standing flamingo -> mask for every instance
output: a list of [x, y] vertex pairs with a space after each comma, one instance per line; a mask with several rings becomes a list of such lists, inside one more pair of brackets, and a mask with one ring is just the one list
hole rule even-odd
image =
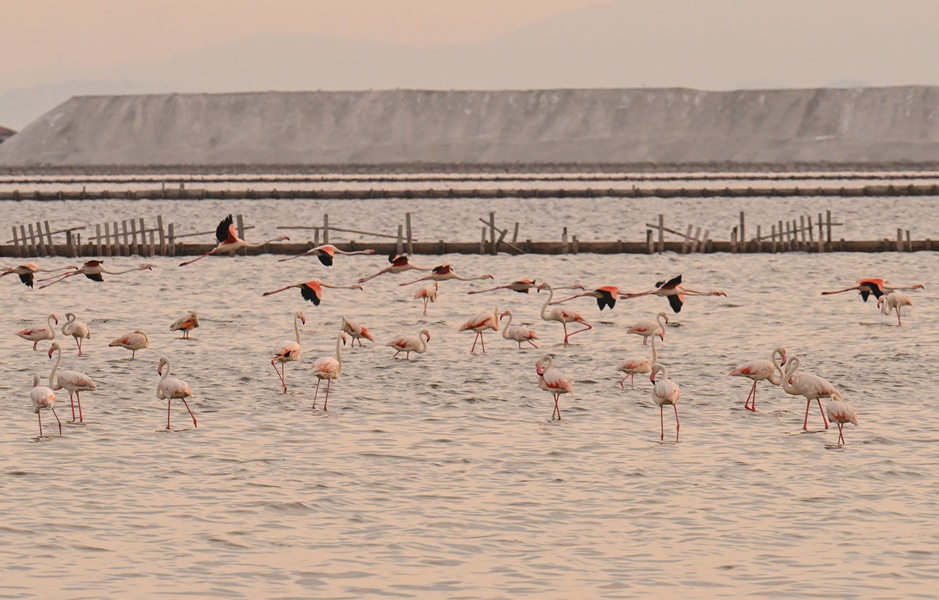
[[849, 422], [858, 425], [858, 420], [856, 411], [845, 402], [839, 392], [834, 392], [827, 407], [828, 417], [831, 422], [835, 422], [838, 426], [839, 430], [839, 444], [844, 444], [845, 442], [843, 435], [843, 425]]
[[121, 347], [132, 350], [132, 360], [134, 360], [136, 351], [149, 347], [149, 341], [148, 337], [144, 331], [138, 329], [130, 333], [124, 335], [116, 339], [109, 343], [109, 347]]
[[653, 335], [652, 340], [652, 355], [651, 359], [644, 357], [631, 357], [618, 366], [617, 370], [627, 374], [619, 381], [621, 388], [625, 389], [624, 382], [628, 376], [631, 380], [631, 389], [634, 389], [634, 378], [635, 374], [639, 374], [650, 373], [653, 365], [657, 363], [658, 357], [656, 345], [656, 339]]
[[323, 407], [323, 411], [327, 410], [328, 399], [331, 381], [340, 378], [342, 368], [341, 343], [345, 342], [344, 332], [340, 329], [337, 337], [336, 348], [336, 358], [328, 357], [324, 357], [316, 359], [312, 365], [314, 376], [318, 378], [312, 408], [315, 409], [320, 384], [323, 379], [327, 380], [327, 385]]
[[83, 422], [83, 416], [79, 394], [83, 391], [97, 391], [95, 382], [84, 373], [66, 370], [57, 373], [61, 359], [61, 349], [58, 342], [53, 342], [48, 352], [50, 360], [54, 351], [57, 355], [56, 362], [49, 376], [49, 387], [53, 390], [67, 389], [69, 393], [72, 412], [72, 422], [75, 423], [75, 405], [77, 400], [78, 410], [78, 422]]
[[484, 310], [479, 312], [472, 318], [463, 323], [460, 327], [459, 332], [471, 330], [475, 332], [476, 336], [471, 351], [474, 352], [477, 341], [481, 343], [483, 353], [485, 353], [485, 349], [483, 336], [483, 332], [488, 328], [498, 332], [500, 324], [498, 314], [498, 308], [493, 311], [488, 311]]
[[649, 337], [656, 335], [664, 342], [665, 326], [670, 320], [665, 312], [659, 312], [656, 317], [656, 321], [647, 320], [638, 322], [627, 329], [627, 334], [635, 334], [643, 337], [643, 345], [647, 345]]
[[618, 288], [615, 286], [602, 286], [593, 290], [587, 291], [553, 303], [557, 304], [581, 297], [592, 297], [596, 299], [598, 306], [601, 311], [608, 306], [611, 310], [615, 305], [618, 295]]
[[51, 340], [55, 338], [56, 332], [53, 322], [57, 325], [59, 321], [55, 314], [50, 314], [47, 320], [47, 325], [43, 326], [33, 327], [22, 330], [15, 334], [22, 338], [33, 342], [33, 350], [37, 352], [37, 345], [39, 341], [47, 340]]
[[169, 377], [171, 369], [170, 360], [164, 356], [159, 359], [158, 374], [162, 375], [158, 384], [156, 394], [159, 399], [167, 399], [167, 423], [166, 430], [170, 430], [170, 408], [172, 399], [179, 399], [183, 402], [192, 419], [194, 427], [197, 427], [197, 421], [186, 399], [193, 396], [192, 390], [187, 382], [176, 378]]
[[12, 274], [18, 275], [22, 283], [31, 289], [34, 285], [34, 274], [38, 272], [55, 272], [68, 269], [74, 269], [73, 265], [54, 269], [41, 269], [34, 264], [28, 263], [13, 268], [7, 267], [0, 273], [0, 277]]
[[[549, 283], [543, 283], [538, 286], [538, 292], [545, 288], [549, 290], [549, 295], [543, 306], [540, 313], [543, 320], [554, 320], [560, 322], [564, 328], [564, 344], [568, 345], [570, 336], [592, 329], [594, 327], [586, 322], [584, 318], [577, 312], [560, 307], [554, 307], [549, 312], [548, 307], [551, 303], [554, 291]], [[566, 325], [571, 322], [576, 322], [586, 326], [569, 334]]]
[[679, 313], [681, 310], [687, 295], [707, 296], [726, 296], [726, 292], [718, 291], [703, 292], [683, 287], [681, 283], [682, 274], [669, 280], [657, 282], [654, 288], [643, 292], [619, 294], [619, 298], [624, 299], [630, 299], [642, 296], [649, 295], [661, 296], [667, 298], [671, 307], [675, 313]]
[[[667, 370], [661, 363], [653, 364], [650, 380], [655, 384], [652, 392], [653, 400], [660, 408], [660, 421], [661, 435], [660, 439], [664, 441], [664, 405], [672, 405], [674, 410], [676, 421], [676, 443], [679, 438], [680, 424], [678, 415], [677, 406], [680, 396], [680, 389], [678, 385], [668, 379]], [[661, 372], [661, 377], [656, 376]]]
[[420, 288], [414, 295], [414, 299], [423, 299], [423, 315], [427, 315], [427, 310], [428, 302], [436, 302], [439, 284], [437, 281], [433, 281]]
[[172, 331], [179, 330], [183, 332], [182, 339], [190, 339], [190, 332], [195, 328], [200, 327], [197, 311], [191, 311], [177, 320], [168, 328]]
[[40, 379], [39, 375], [34, 374], [32, 388], [30, 393], [30, 397], [33, 405], [34, 411], [38, 418], [40, 437], [43, 437], [42, 423], [40, 411], [46, 408], [50, 409], [54, 415], [58, 423], [60, 437], [62, 434], [62, 425], [54, 409], [55, 395], [52, 389], [40, 385]]
[[410, 352], [414, 352], [420, 354], [426, 352], [427, 348], [427, 343], [431, 338], [430, 331], [424, 327], [417, 336], [411, 335], [403, 335], [385, 344], [395, 349], [394, 359], [402, 351], [406, 352], [406, 359], [409, 359]]
[[82, 346], [82, 339], [91, 339], [91, 333], [89, 328], [86, 323], [76, 320], [76, 315], [72, 313], [66, 313], [67, 322], [63, 325], [61, 330], [63, 335], [67, 336], [71, 335], [75, 339], [78, 349], [78, 355], [83, 357]]
[[361, 284], [381, 275], [386, 273], [397, 274], [409, 270], [427, 271], [432, 269], [423, 267], [419, 267], [411, 263], [407, 255], [402, 255], [393, 253], [388, 256], [389, 266], [370, 276], [358, 279], [357, 282]]
[[354, 255], [362, 255], [375, 254], [375, 249], [366, 249], [358, 251], [344, 251], [331, 244], [318, 246], [298, 255], [279, 259], [278, 261], [281, 262], [312, 255], [317, 257], [322, 264], [328, 267], [333, 265], [334, 257], [337, 254]]
[[233, 252], [243, 248], [255, 248], [260, 247], [272, 242], [289, 240], [289, 236], [279, 236], [260, 243], [249, 243], [238, 237], [231, 213], [218, 224], [216, 231], [216, 237], [218, 244], [215, 248], [204, 254], [188, 261], [180, 263], [179, 266], [185, 266], [191, 264], [208, 256], [224, 252]]
[[555, 417], [560, 420], [559, 398], [561, 394], [566, 393], [573, 394], [573, 381], [568, 375], [554, 368], [554, 360], [550, 355], [546, 355], [536, 361], [536, 372], [539, 376], [539, 388], [552, 394], [554, 398], [555, 407], [552, 416], [552, 421]]
[[431, 274], [416, 280], [399, 284], [400, 286], [411, 285], [411, 284], [429, 280], [436, 281], [456, 280], [465, 281], [469, 281], [485, 279], [493, 279], [493, 275], [487, 274], [471, 277], [464, 277], [459, 275], [455, 272], [450, 264], [442, 264], [433, 268]]
[[774, 385], [780, 385], [782, 381], [781, 377], [777, 372], [776, 354], [780, 355], [781, 361], [780, 365], [785, 365], [787, 360], [786, 349], [782, 347], [778, 347], [772, 352], [770, 360], [762, 359], [757, 359], [746, 362], [730, 372], [729, 376], [740, 376], [750, 378], [753, 382], [751, 389], [745, 402], [744, 408], [756, 412], [755, 402], [757, 383], [762, 380], [767, 380]]
[[265, 292], [261, 295], [266, 296], [278, 293], [293, 288], [299, 288], [304, 299], [312, 302], [314, 306], [318, 306], [322, 300], [323, 288], [342, 289], [354, 289], [363, 290], [361, 285], [355, 284], [348, 286], [331, 285], [317, 279], [305, 282], [292, 284], [276, 290]]
[[903, 306], [913, 306], [909, 296], [900, 292], [892, 292], [878, 299], [877, 305], [881, 310], [882, 314], [888, 315], [895, 310], [898, 321], [898, 326], [901, 326], [900, 308]]
[[[295, 341], [287, 341], [278, 345], [273, 351], [271, 363], [278, 375], [282, 383], [283, 393], [287, 393], [287, 386], [285, 380], [285, 370], [286, 362], [291, 361], [298, 361], [302, 352], [301, 345], [299, 325], [306, 323], [305, 317], [302, 312], [298, 311], [295, 314], [294, 324], [295, 328]], [[281, 363], [281, 370], [277, 368], [276, 362]]]
[[72, 265], [68, 267], [71, 271], [61, 275], [39, 281], [51, 281], [38, 288], [42, 289], [76, 275], [84, 275], [89, 279], [96, 282], [104, 282], [103, 274], [119, 275], [135, 271], [144, 270], [152, 270], [154, 265], [144, 264], [121, 271], [110, 271], [105, 268], [102, 260], [88, 260], [80, 267]]
[[369, 332], [367, 328], [354, 321], [347, 319], [343, 316], [342, 323], [342, 330], [353, 339], [350, 345], [352, 348], [357, 340], [361, 348], [362, 345], [361, 339], [364, 338], [374, 342], [375, 340], [374, 336]]
[[908, 286], [896, 286], [889, 284], [882, 278], [865, 278], [857, 281], [856, 285], [843, 289], [832, 291], [823, 291], [820, 295], [828, 295], [837, 294], [850, 291], [857, 290], [863, 301], [866, 302], [871, 295], [878, 299], [885, 294], [895, 291], [924, 289], [923, 284], [916, 284]]
[[800, 395], [806, 398], [806, 409], [803, 430], [807, 430], [807, 421], [811, 400], [816, 400], [822, 415], [825, 429], [830, 428], [821, 402], [822, 397], [831, 397], [834, 393], [838, 393], [837, 389], [828, 381], [818, 376], [806, 373], [796, 373], [801, 365], [799, 357], [793, 357], [789, 362], [782, 379], [782, 384], [784, 391], [791, 395]]
[[503, 330], [502, 336], [506, 339], [512, 340], [518, 342], [518, 348], [521, 349], [521, 342], [528, 342], [534, 349], [539, 347], [531, 340], [538, 339], [536, 333], [527, 327], [520, 325], [512, 325], [513, 315], [511, 310], [507, 309], [499, 316], [500, 322], [503, 317], [509, 316], [509, 320]]
[[538, 288], [535, 279], [524, 279], [522, 280], [515, 281], [509, 284], [483, 290], [470, 291], [466, 294], [474, 294], [485, 293], [504, 289], [508, 289], [520, 293], [528, 293], [531, 288]]

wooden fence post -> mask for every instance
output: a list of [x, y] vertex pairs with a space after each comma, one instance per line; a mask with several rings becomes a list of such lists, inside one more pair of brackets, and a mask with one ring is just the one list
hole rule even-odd
[[[245, 239], [244, 236], [245, 236], [244, 231], [245, 229], [243, 215], [239, 213], [236, 217], [236, 230], [237, 234], [240, 239]], [[143, 238], [144, 234], [143, 231], [143, 227], [141, 226], [141, 242], [142, 246], [145, 242]], [[247, 256], [247, 248], [242, 248], [242, 255]]]
[[323, 244], [329, 244], [329, 218], [328, 214], [324, 213], [323, 218]]
[[489, 211], [489, 234], [491, 243], [490, 254], [495, 256], [497, 253], [495, 231], [494, 215], [494, 211]]
[[664, 253], [664, 215], [659, 213], [658, 218], [659, 231], [658, 236], [658, 249], [659, 253]]
[[176, 244], [174, 227], [174, 223], [170, 222], [168, 225], [168, 255], [172, 257], [176, 257]]
[[157, 221], [159, 232], [159, 254], [165, 257], [167, 249], [166, 246], [166, 242], [163, 219], [161, 214], [157, 216]]
[[646, 229], [646, 241], [647, 253], [650, 255], [654, 253], [654, 242], [653, 233], [652, 229]]
[[746, 244], [745, 225], [745, 220], [744, 211], [739, 211], [739, 240], [742, 246], [741, 251], [745, 253], [747, 250]]
[[102, 251], [101, 227], [100, 223], [96, 225], [96, 232], [97, 254], [99, 257], [103, 256]]
[[762, 253], [762, 241], [761, 226], [759, 223], [757, 226], [757, 234], [756, 253]]
[[403, 242], [403, 225], [399, 223], [398, 227], [398, 231], [396, 247], [396, 252], [399, 256], [404, 253]]
[[407, 212], [405, 216], [405, 226], [406, 240], [407, 254], [413, 254], [413, 238], [412, 234], [411, 213]]
[[141, 237], [141, 249], [140, 256], [151, 256], [148, 253], [146, 230], [144, 219], [141, 217], [139, 220], [139, 229]]
[[46, 232], [48, 253], [52, 256], [56, 256], [56, 253], [53, 240], [50, 225], [47, 219], [44, 223]]

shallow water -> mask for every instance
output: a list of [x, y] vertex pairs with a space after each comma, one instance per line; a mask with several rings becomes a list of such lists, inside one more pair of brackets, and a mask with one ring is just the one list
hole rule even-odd
[[[620, 389], [615, 368], [625, 357], [648, 352], [638, 336], [624, 335], [629, 324], [667, 308], [660, 297], [623, 300], [601, 314], [591, 298], [571, 303], [596, 327], [561, 346], [561, 326], [538, 318], [545, 294], [464, 295], [494, 282], [445, 282], [425, 318], [411, 287], [400, 287], [413, 273], [375, 278], [362, 291], [326, 289], [319, 308], [303, 301], [296, 289], [264, 298], [261, 292], [314, 277], [342, 285], [385, 267], [384, 257], [339, 257], [329, 270], [310, 258], [279, 264], [274, 257], [212, 257], [181, 269], [177, 259], [151, 258], [156, 270], [109, 277], [100, 285], [81, 277], [31, 292], [12, 277], [0, 279], [0, 301], [8, 334], [0, 337], [0, 406], [6, 426], [0, 432], [1, 561], [0, 598], [126, 597], [132, 594], [286, 598], [433, 597], [447, 598], [590, 597], [933, 597], [939, 570], [939, 423], [934, 385], [939, 377], [939, 341], [935, 334], [936, 253], [835, 255], [415, 256], [421, 266], [450, 262], [464, 274], [492, 273], [499, 284], [525, 277], [635, 291], [680, 272], [691, 289], [723, 289], [728, 297], [691, 297], [660, 348], [660, 360], [681, 389], [681, 442], [675, 443], [674, 419], [666, 412], [664, 444], [648, 378], [637, 377], [636, 390]], [[47, 377], [52, 361], [12, 332], [65, 311], [73, 311], [94, 330], [79, 359], [72, 339], [63, 339], [63, 368], [84, 371], [97, 381], [99, 390], [82, 396], [86, 422], [40, 440], [28, 397], [32, 372]], [[750, 380], [726, 376], [741, 361], [766, 357], [777, 344], [840, 388], [859, 415], [860, 427], [846, 426], [847, 445], [837, 447], [837, 429], [823, 430], [816, 406], [809, 414], [809, 433], [801, 430], [805, 403], [761, 382], [755, 414], [742, 408]], [[341, 316], [361, 321], [379, 342], [342, 350], [343, 374], [330, 393], [329, 411], [312, 410], [314, 357], [334, 355]], [[456, 331], [465, 319], [498, 305], [539, 332], [541, 349], [524, 349], [487, 332], [487, 354], [469, 354], [473, 335]], [[899, 283], [922, 282], [901, 327], [853, 294], [818, 295], [873, 274]], [[194, 429], [182, 405], [173, 403], [173, 432], [165, 432], [165, 404], [155, 397], [159, 356], [171, 358], [174, 375], [191, 383], [199, 426]], [[561, 397], [562, 421], [551, 421], [552, 397], [538, 389], [534, 361], [547, 351], [575, 381], [574, 398]], [[287, 366], [288, 394], [282, 394], [269, 360], [272, 347], [292, 337], [292, 311], [305, 311], [302, 360]], [[428, 353], [397, 360], [383, 342], [427, 326], [433, 335]], [[152, 345], [131, 362], [129, 352], [106, 344], [136, 327], [148, 331]], [[167, 326], [189, 309], [198, 309], [202, 324], [186, 342]], [[58, 415], [69, 418], [67, 394], [58, 391]], [[178, 205], [179, 212], [207, 215], [206, 206]], [[42, 413], [47, 435], [56, 428], [51, 414]], [[64, 265], [65, 259], [35, 260], [42, 265]], [[111, 258], [117, 268], [140, 260]]]

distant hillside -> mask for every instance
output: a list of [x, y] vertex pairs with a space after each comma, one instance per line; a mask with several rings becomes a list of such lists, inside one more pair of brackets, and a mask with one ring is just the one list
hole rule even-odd
[[570, 89], [518, 91], [448, 91], [278, 92], [227, 94], [184, 94], [75, 97], [45, 114], [0, 146], [0, 167], [87, 167], [91, 166], [358, 165], [426, 163], [480, 164], [519, 163], [585, 163], [589, 164], [664, 163], [927, 163], [939, 161], [939, 87], [895, 87], [889, 88], [771, 90], [713, 92], [684, 89]]

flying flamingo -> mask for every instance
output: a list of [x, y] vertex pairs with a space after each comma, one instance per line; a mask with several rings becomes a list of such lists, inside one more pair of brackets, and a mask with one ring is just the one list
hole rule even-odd
[[202, 255], [188, 261], [183, 262], [178, 266], [185, 266], [202, 259], [208, 256], [224, 252], [233, 252], [243, 248], [256, 248], [272, 242], [289, 240], [289, 236], [279, 236], [260, 243], [249, 243], [238, 237], [231, 213], [218, 224], [216, 231], [216, 237], [218, 244], [214, 249]]
[[138, 329], [132, 332], [118, 338], [109, 343], [109, 347], [120, 347], [132, 350], [132, 360], [134, 360], [136, 351], [149, 347], [149, 342], [148, 337], [144, 331]]
[[40, 437], [43, 436], [41, 416], [40, 411], [45, 408], [50, 409], [54, 415], [58, 423], [60, 437], [62, 434], [62, 425], [54, 409], [55, 395], [52, 389], [40, 385], [40, 379], [39, 375], [33, 374], [33, 383], [30, 395], [34, 410], [39, 422], [39, 427]]
[[80, 391], [96, 391], [96, 385], [92, 379], [83, 373], [75, 371], [65, 371], [57, 372], [61, 359], [61, 348], [57, 342], [53, 342], [48, 352], [48, 356], [51, 360], [53, 352], [57, 353], [56, 362], [49, 376], [49, 387], [53, 390], [67, 389], [69, 393], [72, 410], [72, 422], [75, 423], [75, 404], [77, 400], [79, 412], [78, 417], [78, 422], [84, 422], [80, 400]]
[[66, 313], [67, 322], [63, 325], [61, 330], [63, 335], [67, 336], [71, 335], [75, 340], [78, 347], [78, 355], [83, 357], [82, 346], [82, 339], [91, 339], [91, 333], [89, 328], [86, 323], [76, 320], [76, 315], [72, 313]]
[[337, 337], [336, 348], [336, 358], [328, 357], [317, 358], [312, 365], [314, 376], [318, 378], [312, 408], [315, 409], [320, 384], [323, 379], [327, 380], [327, 385], [323, 407], [323, 411], [327, 410], [328, 398], [331, 382], [332, 380], [340, 378], [342, 365], [341, 348], [341, 343], [345, 342], [345, 337], [344, 332], [340, 329]]
[[37, 345], [39, 341], [47, 340], [51, 340], [55, 338], [56, 332], [53, 322], [57, 325], [59, 321], [55, 314], [50, 314], [47, 320], [47, 325], [43, 326], [33, 327], [22, 330], [15, 334], [22, 338], [33, 342], [33, 350], [37, 352]]
[[108, 271], [101, 260], [88, 260], [80, 267], [72, 265], [66, 268], [73, 269], [65, 274], [41, 280], [39, 281], [51, 281], [39, 287], [39, 289], [43, 289], [54, 284], [76, 275], [84, 275], [93, 281], [100, 282], [104, 281], [103, 274], [118, 275], [141, 270], [152, 270], [154, 265], [144, 264], [121, 271]]
[[782, 385], [785, 392], [791, 395], [800, 395], [806, 398], [806, 409], [803, 430], [807, 430], [807, 418], [812, 399], [817, 401], [820, 410], [822, 414], [825, 429], [830, 428], [821, 402], [822, 397], [831, 397], [834, 393], [838, 393], [837, 389], [828, 381], [818, 376], [806, 373], [796, 374], [801, 365], [799, 357], [794, 357], [789, 362], [782, 379]]
[[656, 321], [647, 320], [638, 322], [627, 329], [627, 334], [635, 334], [643, 337], [643, 345], [647, 345], [649, 337], [657, 335], [664, 341], [665, 328], [665, 324], [669, 322], [669, 318], [665, 312], [659, 312], [656, 317]]
[[169, 377], [171, 369], [170, 360], [164, 356], [159, 359], [159, 365], [157, 371], [161, 376], [156, 392], [158, 399], [167, 399], [167, 423], [166, 430], [170, 430], [170, 408], [172, 399], [179, 399], [183, 402], [192, 419], [194, 427], [197, 427], [197, 421], [186, 399], [193, 396], [191, 388], [187, 382], [176, 378]]
[[31, 289], [34, 285], [34, 274], [38, 272], [55, 272], [68, 269], [73, 269], [73, 266], [68, 266], [55, 269], [41, 269], [34, 264], [30, 263], [28, 264], [20, 265], [14, 268], [6, 267], [0, 275], [2, 277], [12, 274], [18, 275], [22, 283]]
[[656, 344], [656, 338], [652, 335], [652, 355], [651, 359], [644, 357], [631, 357], [618, 366], [617, 370], [627, 374], [619, 381], [621, 388], [625, 389], [624, 382], [628, 376], [631, 380], [631, 389], [634, 389], [634, 378], [635, 374], [639, 374], [650, 373], [653, 365], [657, 363], [658, 358]]
[[469, 281], [485, 279], [493, 279], [493, 275], [487, 274], [471, 277], [464, 277], [459, 275], [455, 272], [450, 264], [442, 264], [433, 268], [431, 274], [416, 280], [399, 284], [400, 286], [411, 285], [411, 284], [429, 280], [436, 281], [456, 280], [465, 281]]
[[618, 288], [615, 286], [601, 286], [601, 287], [575, 295], [565, 299], [554, 302], [556, 304], [564, 302], [581, 297], [592, 297], [596, 299], [599, 308], [602, 310], [607, 307], [611, 309], [614, 307], [618, 296]]
[[428, 302], [436, 302], [439, 284], [437, 281], [433, 281], [420, 288], [414, 295], [414, 299], [423, 299], [423, 316], [424, 314], [426, 317]]
[[744, 408], [752, 411], [756, 411], [755, 402], [757, 383], [762, 380], [767, 380], [774, 385], [780, 385], [782, 381], [781, 377], [776, 368], [776, 357], [777, 353], [781, 357], [781, 361], [780, 365], [785, 365], [787, 360], [786, 349], [782, 347], [778, 347], [772, 352], [770, 360], [762, 359], [757, 359], [746, 362], [730, 372], [729, 376], [739, 376], [746, 377], [752, 380], [753, 384], [745, 402]]
[[827, 407], [828, 417], [831, 422], [835, 422], [838, 426], [839, 430], [839, 444], [844, 444], [845, 442], [843, 435], [843, 425], [849, 422], [858, 425], [858, 420], [856, 411], [845, 402], [839, 392], [832, 393], [831, 400]]
[[[664, 441], [664, 405], [672, 405], [674, 410], [676, 421], [676, 442], [678, 441], [680, 428], [677, 406], [680, 396], [680, 389], [678, 385], [668, 379], [667, 370], [661, 363], [653, 364], [650, 380], [655, 384], [652, 393], [654, 402], [660, 406], [660, 421], [661, 435], [660, 439]], [[661, 372], [661, 377], [655, 376]]]
[[537, 288], [536, 280], [532, 279], [525, 279], [516, 281], [509, 284], [483, 290], [470, 291], [466, 294], [474, 294], [485, 293], [504, 289], [508, 289], [520, 293], [528, 293], [530, 289]]
[[903, 306], [913, 306], [909, 296], [900, 292], [891, 292], [885, 296], [880, 297], [877, 302], [877, 306], [881, 309], [882, 314], [888, 315], [895, 310], [898, 321], [898, 326], [901, 326], [900, 308]]
[[375, 254], [375, 249], [366, 249], [358, 251], [344, 251], [330, 244], [315, 247], [301, 254], [277, 260], [281, 262], [312, 255], [316, 256], [322, 264], [328, 267], [333, 265], [334, 256], [337, 254], [354, 255], [360, 255]]
[[374, 278], [386, 273], [397, 274], [409, 270], [427, 271], [431, 268], [419, 267], [409, 262], [408, 256], [393, 253], [388, 256], [389, 266], [372, 275], [357, 280], [358, 283], [364, 283]]
[[619, 294], [619, 298], [624, 299], [630, 299], [642, 296], [649, 295], [662, 296], [667, 298], [671, 307], [675, 313], [679, 313], [684, 303], [685, 296], [689, 295], [706, 296], [726, 296], [726, 292], [718, 291], [703, 292], [686, 288], [681, 285], [682, 274], [669, 280], [657, 282], [654, 288], [643, 292]]
[[483, 336], [483, 332], [488, 328], [498, 332], [500, 323], [498, 315], [498, 308], [493, 311], [488, 311], [484, 310], [479, 312], [472, 318], [463, 323], [460, 327], [458, 331], [466, 331], [471, 330], [475, 332], [476, 336], [471, 351], [474, 352], [477, 340], [481, 343], [483, 353], [485, 353], [485, 349]]
[[266, 296], [281, 292], [293, 288], [300, 288], [301, 294], [304, 299], [312, 302], [314, 306], [318, 306], [322, 300], [323, 288], [344, 289], [354, 289], [363, 290], [362, 286], [357, 284], [349, 286], [341, 286], [328, 284], [318, 279], [314, 279], [306, 282], [292, 284], [276, 290], [265, 292], [261, 295]]
[[[564, 344], [568, 345], [570, 336], [589, 330], [593, 328], [580, 314], [575, 311], [559, 307], [554, 307], [549, 312], [548, 307], [552, 300], [554, 291], [549, 283], [543, 283], [538, 286], [538, 292], [545, 288], [549, 290], [549, 295], [543, 306], [540, 313], [543, 320], [554, 320], [562, 323], [564, 330]], [[586, 326], [569, 334], [567, 330], [567, 323], [576, 322]]]
[[536, 372], [539, 376], [539, 388], [552, 394], [554, 398], [555, 405], [552, 415], [552, 421], [556, 416], [559, 421], [561, 417], [558, 401], [561, 394], [566, 393], [573, 394], [573, 381], [569, 376], [558, 370], [553, 368], [554, 360], [550, 355], [546, 355], [536, 361]]
[[521, 343], [526, 342], [535, 348], [539, 347], [531, 340], [538, 339], [536, 333], [527, 327], [520, 325], [512, 325], [513, 315], [511, 310], [507, 309], [499, 316], [500, 322], [503, 317], [509, 316], [509, 320], [503, 330], [502, 336], [506, 339], [512, 340], [518, 342], [518, 348], [521, 349]]
[[361, 348], [362, 345], [361, 339], [364, 338], [374, 342], [375, 340], [374, 336], [369, 332], [367, 328], [354, 321], [347, 319], [343, 317], [342, 322], [342, 330], [353, 339], [350, 345], [352, 348], [357, 340]]
[[200, 327], [197, 311], [190, 311], [190, 312], [176, 320], [169, 328], [171, 331], [175, 330], [179, 330], [183, 332], [182, 339], [190, 339], [190, 332], [195, 328]]
[[[299, 325], [306, 322], [305, 317], [302, 312], [298, 311], [295, 314], [294, 324], [295, 328], [295, 341], [287, 341], [280, 344], [273, 351], [271, 363], [278, 375], [282, 383], [283, 393], [287, 393], [287, 386], [285, 380], [285, 372], [286, 362], [291, 361], [298, 361], [301, 354], [301, 346]], [[281, 363], [281, 370], [277, 368], [276, 362]]]
[[865, 278], [857, 281], [856, 285], [844, 289], [832, 291], [823, 291], [820, 295], [831, 295], [850, 291], [857, 290], [863, 301], [866, 302], [871, 295], [878, 299], [883, 295], [895, 291], [922, 289], [924, 288], [923, 284], [916, 284], [909, 286], [895, 286], [887, 284], [883, 278]]
[[431, 338], [430, 331], [424, 327], [417, 336], [411, 335], [403, 335], [385, 344], [395, 349], [395, 353], [392, 358], [397, 357], [400, 352], [406, 352], [406, 359], [409, 359], [409, 353], [414, 352], [420, 354], [426, 352], [427, 348], [427, 343]]

